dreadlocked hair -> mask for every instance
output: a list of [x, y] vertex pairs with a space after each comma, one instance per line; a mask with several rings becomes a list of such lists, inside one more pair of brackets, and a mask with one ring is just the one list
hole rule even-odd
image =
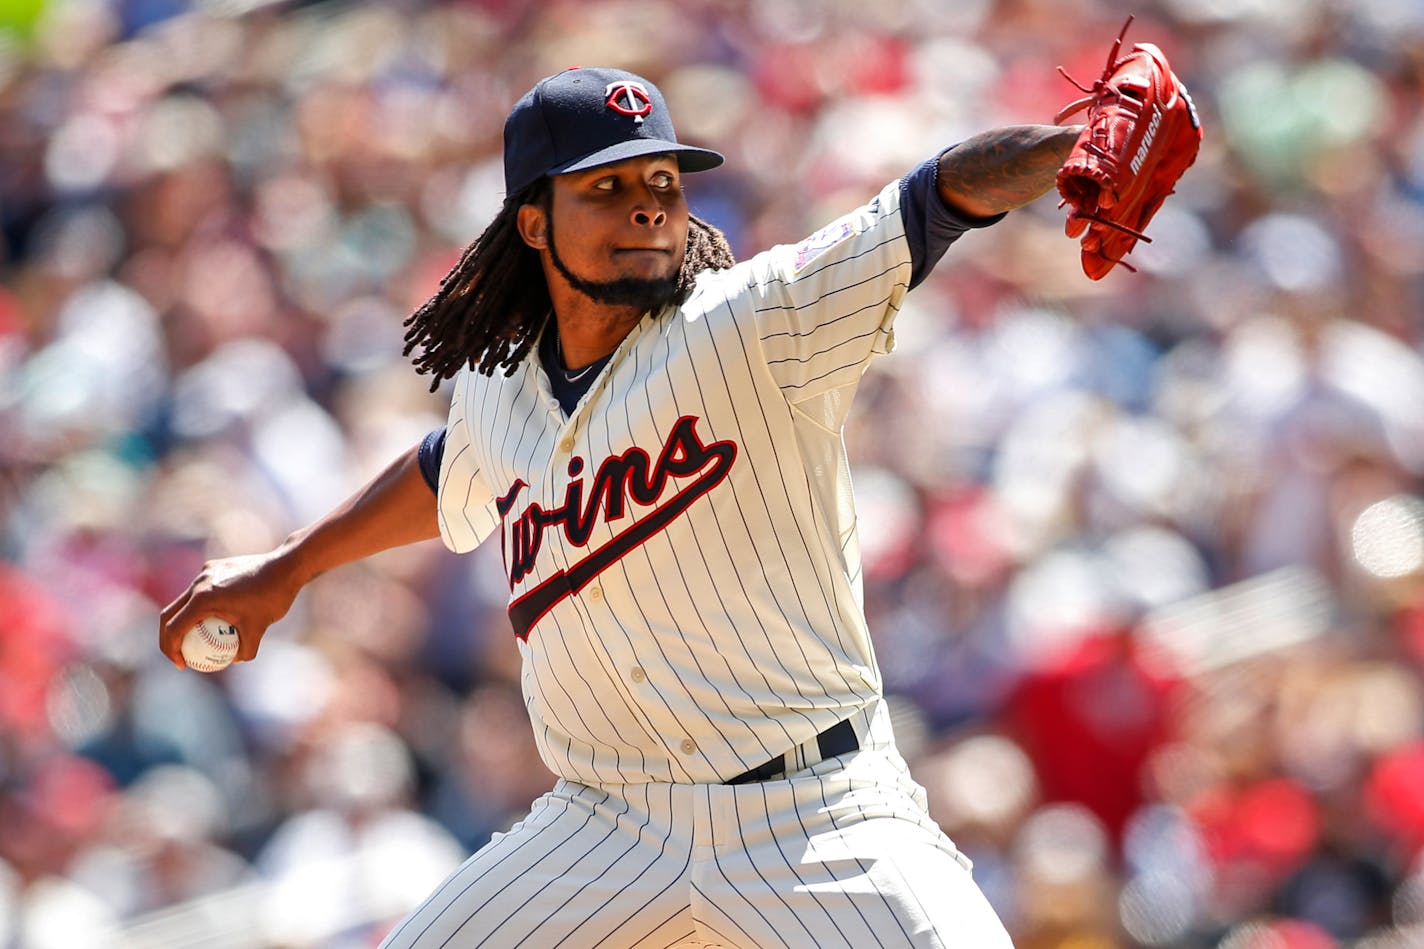
[[[419, 374], [432, 373], [431, 392], [467, 365], [488, 376], [501, 367], [511, 376], [529, 352], [552, 306], [539, 255], [522, 240], [517, 227], [518, 208], [529, 203], [550, 210], [552, 191], [547, 177], [506, 198], [498, 214], [443, 278], [436, 293], [405, 320], [404, 356], [421, 349], [411, 360]], [[688, 298], [698, 274], [707, 269], [725, 269], [735, 265], [735, 256], [721, 230], [690, 214], [686, 253], [676, 281], [673, 302], [679, 304]]]

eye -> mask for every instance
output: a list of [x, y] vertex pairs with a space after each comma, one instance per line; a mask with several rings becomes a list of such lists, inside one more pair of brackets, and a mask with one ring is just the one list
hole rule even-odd
[[600, 178], [593, 184], [593, 188], [600, 191], [611, 192], [615, 190], [617, 186], [617, 180], [613, 177]]
[[665, 172], [660, 172], [653, 176], [651, 180], [651, 185], [656, 188], [661, 189], [669, 189], [676, 186], [676, 182], [674, 177], [671, 173]]

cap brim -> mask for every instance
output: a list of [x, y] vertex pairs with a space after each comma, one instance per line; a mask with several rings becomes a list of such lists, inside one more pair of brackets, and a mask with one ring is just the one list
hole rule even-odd
[[638, 138], [624, 141], [548, 170], [547, 175], [557, 175], [586, 170], [633, 158], [656, 154], [673, 154], [677, 159], [681, 171], [685, 172], [696, 172], [712, 169], [724, 163], [724, 156], [716, 151], [698, 148], [671, 141]]

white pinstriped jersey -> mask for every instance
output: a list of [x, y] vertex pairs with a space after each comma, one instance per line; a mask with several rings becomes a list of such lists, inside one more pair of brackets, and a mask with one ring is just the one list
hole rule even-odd
[[451, 550], [469, 551], [498, 529], [511, 592], [510, 611], [523, 661], [523, 690], [541, 756], [555, 774], [583, 783], [720, 782], [814, 737], [879, 698], [882, 686], [862, 608], [859, 556], [849, 471], [840, 428], [867, 362], [893, 345], [892, 322], [910, 282], [911, 264], [896, 181], [870, 202], [797, 245], [777, 246], [727, 271], [704, 273], [686, 304], [647, 315], [624, 340], [570, 416], [561, 411], [538, 359], [531, 356], [509, 377], [464, 371], [456, 377], [438, 493], [441, 535]]

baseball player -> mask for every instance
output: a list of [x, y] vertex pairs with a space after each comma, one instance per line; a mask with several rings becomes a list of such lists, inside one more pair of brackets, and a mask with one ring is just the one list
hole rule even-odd
[[934, 823], [896, 748], [861, 600], [861, 564], [842, 426], [866, 364], [892, 349], [895, 313], [955, 239], [1048, 192], [1080, 128], [1024, 125], [985, 132], [937, 155], [808, 238], [735, 264], [723, 236], [688, 212], [681, 176], [721, 165], [721, 154], [679, 143], [662, 96], [651, 82], [621, 70], [581, 67], [543, 79], [513, 107], [505, 125], [506, 200], [499, 215], [408, 324], [407, 347], [421, 370], [454, 382], [448, 421], [341, 507], [267, 554], [214, 561], [162, 614], [161, 650], [181, 667], [181, 634], [201, 615], [218, 614], [241, 630], [240, 660], [254, 658], [262, 635], [316, 574], [391, 546], [438, 536], [458, 552], [495, 538], [501, 548], [525, 699], [542, 759], [560, 779], [521, 822], [476, 853], [386, 937], [387, 947], [821, 947], [1010, 945], [1006, 931], [971, 878], [970, 863]]

